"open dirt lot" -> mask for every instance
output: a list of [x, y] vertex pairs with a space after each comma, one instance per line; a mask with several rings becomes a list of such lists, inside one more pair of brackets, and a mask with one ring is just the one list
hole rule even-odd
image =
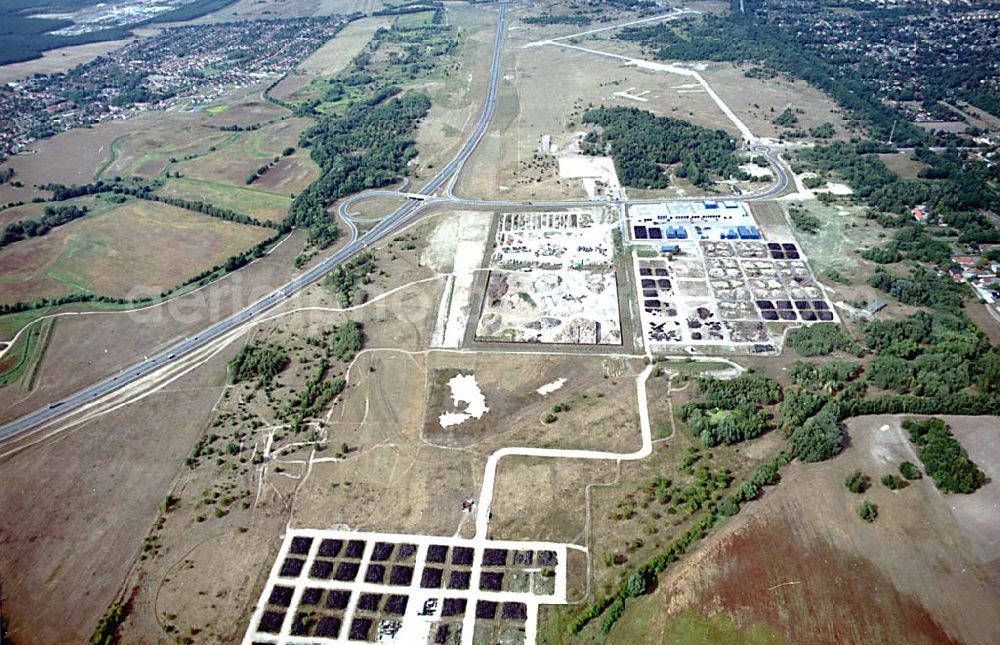
[[[865, 417], [850, 421], [851, 446], [840, 456], [822, 464], [791, 464], [782, 473], [782, 482], [744, 510], [661, 579], [657, 591], [637, 601], [613, 630], [611, 642], [628, 643], [656, 642], [683, 634], [701, 621], [708, 622], [698, 632], [729, 623], [731, 642], [742, 642], [751, 627], [771, 637], [760, 642], [839, 642], [992, 643], [1000, 636], [1000, 603], [995, 592], [1000, 574], [996, 561], [983, 565], [954, 521], [948, 506], [957, 497], [940, 495], [926, 477], [894, 493], [877, 482], [880, 475], [896, 468], [909, 451], [899, 433], [882, 426], [898, 427], [894, 417]], [[871, 487], [863, 496], [850, 493], [843, 484], [844, 477], [858, 468], [872, 479]], [[871, 525], [860, 520], [854, 510], [863, 498], [877, 505], [879, 516]], [[985, 420], [969, 420], [979, 427]]]
[[44, 236], [28, 239], [6, 247], [0, 253], [0, 272], [4, 286], [2, 302], [28, 301], [42, 297], [76, 292], [93, 293], [124, 298], [134, 287], [147, 285], [155, 292], [179, 284], [189, 277], [222, 262], [227, 258], [267, 238], [271, 233], [268, 229], [234, 224], [156, 202], [131, 201], [100, 214], [88, 216], [57, 228]]

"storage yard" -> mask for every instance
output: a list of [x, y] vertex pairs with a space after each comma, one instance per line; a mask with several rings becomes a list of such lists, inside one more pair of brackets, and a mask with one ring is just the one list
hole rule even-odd
[[254, 613], [244, 642], [269, 643], [397, 642], [402, 643], [535, 643], [539, 604], [566, 603], [566, 545], [541, 542], [480, 541], [421, 535], [376, 534], [351, 531], [289, 530]]
[[476, 340], [512, 342], [583, 344], [621, 344], [622, 338], [614, 260], [613, 231], [618, 227], [618, 217], [604, 208], [585, 211], [550, 213], [508, 213], [500, 216], [489, 266], [490, 270], [476, 332]]
[[767, 353], [775, 351], [783, 331], [788, 325], [838, 320], [835, 313], [808, 265], [801, 249], [791, 237], [767, 240], [748, 209], [743, 203], [703, 201], [637, 206], [629, 211], [628, 228], [634, 254], [634, 271], [641, 301], [640, 316], [645, 342], [649, 350], [701, 352], [711, 350], [745, 353]]

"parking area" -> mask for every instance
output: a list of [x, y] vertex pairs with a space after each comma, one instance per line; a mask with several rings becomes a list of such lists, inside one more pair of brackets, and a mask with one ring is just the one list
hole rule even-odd
[[244, 643], [439, 643], [444, 644], [535, 643], [539, 605], [566, 603], [566, 545], [540, 542], [479, 541], [450, 537], [301, 529], [288, 532], [255, 609]]

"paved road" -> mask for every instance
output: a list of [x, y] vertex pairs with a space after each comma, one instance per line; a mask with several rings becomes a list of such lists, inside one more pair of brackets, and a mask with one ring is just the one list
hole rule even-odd
[[[182, 356], [203, 346], [279, 304], [296, 292], [317, 281], [334, 268], [394, 231], [414, 217], [426, 202], [412, 201], [379, 222], [375, 227], [359, 236], [354, 228], [351, 241], [338, 251], [309, 270], [237, 313], [212, 325], [197, 335], [188, 338], [151, 357], [70, 396], [0, 427], [0, 442], [15, 437], [24, 432], [77, 409], [92, 401], [134, 382]], [[432, 195], [454, 174], [460, 171], [466, 161], [475, 150], [490, 124], [494, 113], [500, 73], [500, 64], [507, 9], [506, 4], [501, 4], [487, 94], [482, 112], [474, 130], [453, 159], [446, 165], [418, 192], [424, 195]]]
[[[454, 181], [486, 133], [494, 114], [500, 75], [500, 65], [507, 11], [506, 4], [501, 4], [488, 86], [483, 110], [473, 131], [452, 160], [417, 192], [428, 197], [426, 201], [412, 200], [383, 219], [365, 233], [360, 233], [350, 220], [348, 208], [354, 202], [374, 196], [400, 196], [399, 190], [372, 191], [348, 198], [341, 205], [339, 214], [351, 231], [351, 240], [342, 248], [309, 270], [237, 313], [208, 327], [197, 335], [188, 338], [143, 361], [61, 400], [0, 427], [0, 442], [13, 438], [31, 429], [60, 417], [142, 378], [184, 355], [204, 346], [279, 304], [295, 293], [316, 282], [335, 267], [361, 252], [410, 221], [426, 207], [444, 202], [472, 207], [499, 207], [540, 206], [544, 207], [593, 206], [594, 201], [514, 201], [465, 199], [454, 196], [451, 191]], [[782, 193], [789, 185], [789, 177], [784, 167], [766, 146], [758, 145], [753, 149], [768, 158], [779, 180], [761, 193], [730, 198], [741, 201], [769, 199]], [[617, 204], [659, 203], [672, 200], [631, 200]], [[432, 197], [442, 186], [446, 187], [446, 197]], [[407, 190], [407, 181], [400, 190]]]

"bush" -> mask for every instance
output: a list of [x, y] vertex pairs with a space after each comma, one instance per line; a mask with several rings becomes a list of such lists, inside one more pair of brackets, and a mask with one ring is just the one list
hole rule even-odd
[[865, 500], [859, 505], [857, 510], [859, 517], [865, 521], [870, 523], [874, 522], [878, 515], [877, 507], [870, 503], [869, 501]]
[[543, 422], [546, 424], [550, 424], [555, 422], [559, 418], [555, 414], [551, 413], [547, 413], [543, 418]]
[[850, 492], [857, 494], [863, 493], [868, 488], [867, 479], [860, 470], [858, 470], [848, 475], [845, 479], [845, 485]]
[[843, 448], [844, 431], [833, 405], [827, 405], [819, 413], [808, 419], [800, 426], [792, 430], [789, 436], [792, 446], [794, 455], [805, 462], [815, 462], [827, 460], [838, 454]]
[[637, 597], [645, 593], [648, 585], [648, 582], [644, 574], [638, 570], [634, 571], [627, 577], [624, 589], [624, 595], [627, 597]]
[[908, 480], [917, 480], [922, 478], [922, 474], [915, 464], [909, 461], [905, 461], [900, 464], [899, 469], [900, 472], [903, 477]]
[[717, 505], [716, 510], [721, 516], [734, 516], [739, 512], [740, 508], [738, 503], [731, 495], [721, 499]]
[[890, 473], [886, 473], [881, 478], [881, 483], [887, 488], [891, 490], [897, 490], [903, 487], [903, 482], [897, 475]]
[[972, 493], [984, 484], [986, 479], [985, 475], [968, 457], [961, 445], [954, 437], [945, 423], [941, 419], [931, 418], [923, 421], [909, 419], [903, 422], [903, 427], [909, 432], [911, 441], [916, 445], [925, 470], [941, 491], [955, 493]]

